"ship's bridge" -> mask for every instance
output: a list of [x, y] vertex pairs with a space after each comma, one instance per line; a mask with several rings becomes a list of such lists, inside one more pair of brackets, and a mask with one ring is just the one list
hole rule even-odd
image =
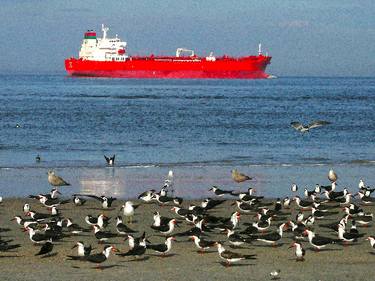
[[126, 49], [127, 43], [119, 39], [117, 34], [115, 38], [107, 38], [107, 33], [109, 28], [102, 25], [103, 37], [98, 39], [96, 36], [96, 32], [90, 31], [92, 30], [86, 32], [79, 54], [79, 58], [84, 60], [107, 61], [124, 61], [129, 57], [126, 53]]

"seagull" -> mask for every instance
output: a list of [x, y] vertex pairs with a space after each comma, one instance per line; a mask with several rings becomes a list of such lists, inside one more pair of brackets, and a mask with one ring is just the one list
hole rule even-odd
[[113, 157], [107, 157], [105, 154], [104, 157], [106, 161], [109, 166], [114, 166], [115, 159], [115, 155], [111, 156]]
[[309, 132], [310, 129], [323, 126], [323, 125], [327, 125], [331, 123], [327, 121], [314, 121], [307, 125], [306, 126], [298, 122], [295, 121], [290, 123], [291, 126], [298, 131], [303, 132], [301, 133]]
[[50, 170], [47, 174], [48, 174], [48, 182], [53, 186], [69, 186], [70, 184], [68, 183], [60, 177], [56, 175], [54, 171]]
[[141, 205], [134, 205], [134, 203], [130, 201], [128, 201], [121, 207], [120, 211], [123, 210], [123, 213], [126, 218], [127, 216], [128, 222], [128, 223], [132, 223], [132, 218], [134, 214], [135, 209], [139, 207]]
[[240, 183], [248, 180], [252, 180], [253, 178], [246, 175], [237, 171], [236, 169], [235, 169], [231, 171], [232, 178], [235, 182]]
[[328, 177], [328, 178], [332, 183], [337, 181], [338, 177], [337, 175], [333, 170], [334, 169], [329, 170]]

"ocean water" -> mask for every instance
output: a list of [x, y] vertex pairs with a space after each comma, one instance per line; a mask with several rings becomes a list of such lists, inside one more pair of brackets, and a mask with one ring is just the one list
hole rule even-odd
[[[263, 195], [276, 197], [289, 195], [289, 186], [295, 181], [302, 187], [327, 183], [327, 171], [333, 167], [339, 174], [339, 185], [355, 189], [360, 178], [365, 178], [370, 185], [375, 183], [375, 78], [303, 78], [293, 77], [263, 80], [145, 80], [90, 78], [73, 78], [62, 75], [0, 75], [0, 195], [11, 196], [20, 196], [49, 190], [46, 173], [51, 168], [72, 183], [72, 187], [66, 189], [66, 194], [77, 192], [89, 192], [97, 194], [113, 194], [120, 197], [133, 197], [146, 188], [160, 188], [170, 168], [174, 171], [175, 194], [192, 198], [198, 198], [210, 195], [207, 190], [212, 184], [244, 190], [250, 185], [255, 186]], [[290, 125], [291, 121], [311, 122], [313, 120], [328, 120], [331, 124], [303, 134], [294, 130]], [[230, 180], [230, 171], [233, 167], [256, 178], [253, 182], [237, 185]], [[111, 168], [106, 167], [103, 155], [116, 155], [116, 166]], [[36, 164], [35, 156], [40, 154], [42, 161]]]

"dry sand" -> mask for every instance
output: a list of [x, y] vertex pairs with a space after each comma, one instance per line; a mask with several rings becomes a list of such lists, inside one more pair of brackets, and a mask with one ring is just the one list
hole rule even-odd
[[[317, 253], [311, 250], [308, 242], [302, 242], [306, 251], [306, 262], [295, 262], [294, 249], [287, 249], [291, 242], [291, 233], [286, 232], [279, 247], [270, 247], [261, 242], [255, 242], [247, 247], [240, 249], [230, 249], [225, 242], [226, 248], [235, 251], [251, 254], [257, 254], [257, 259], [241, 262], [228, 268], [223, 266], [215, 248], [209, 250], [206, 254], [200, 255], [192, 241], [182, 238], [178, 238], [179, 242], [173, 243], [170, 256], [162, 258], [149, 249], [144, 258], [138, 261], [130, 257], [121, 257], [113, 255], [103, 264], [104, 270], [95, 270], [95, 264], [78, 261], [70, 261], [66, 259], [66, 255], [76, 255], [76, 249], [71, 249], [75, 242], [80, 240], [93, 245], [96, 249], [92, 252], [102, 250], [103, 246], [98, 244], [92, 233], [82, 236], [72, 236], [56, 243], [53, 251], [56, 255], [46, 258], [34, 257], [40, 247], [32, 244], [28, 237], [15, 222], [10, 220], [13, 216], [22, 214], [22, 207], [25, 202], [29, 202], [36, 211], [46, 212], [39, 202], [31, 199], [6, 199], [0, 206], [0, 227], [12, 230], [0, 233], [3, 240], [14, 239], [13, 244], [17, 243], [22, 244], [20, 248], [7, 252], [0, 252], [0, 280], [157, 280], [270, 280], [269, 272], [276, 269], [281, 269], [280, 280], [351, 280], [375, 280], [375, 257], [368, 241], [361, 239], [354, 246], [329, 245], [328, 250]], [[90, 200], [84, 207], [75, 207], [71, 202], [59, 208], [64, 217], [72, 217], [77, 224], [87, 227], [83, 217], [88, 214], [96, 215], [103, 212], [112, 218], [111, 223], [107, 229], [115, 232], [115, 217], [124, 201], [120, 200], [115, 201], [113, 210], [101, 210], [97, 201]], [[173, 217], [170, 207], [160, 207], [154, 204], [144, 204], [136, 210], [135, 221], [131, 227], [140, 231], [145, 230], [148, 235], [154, 233], [150, 228], [152, 221], [152, 213], [158, 209], [162, 215]], [[227, 201], [224, 205], [214, 210], [213, 215], [228, 215], [236, 208]], [[110, 240], [120, 251], [124, 252], [128, 250], [128, 245], [122, 237]], [[253, 221], [253, 214], [248, 215], [244, 214], [241, 218], [241, 223]], [[367, 228], [359, 228], [360, 232], [375, 234], [374, 226]], [[335, 237], [327, 231], [315, 227], [317, 233]], [[185, 222], [174, 232], [180, 232], [189, 228]], [[161, 242], [164, 238], [158, 237], [150, 237], [151, 242]], [[366, 211], [374, 211], [374, 207], [364, 207]], [[292, 208], [292, 217], [295, 218], [295, 210]], [[192, 202], [184, 202], [184, 207]], [[334, 220], [322, 220], [322, 222], [330, 222]], [[223, 241], [225, 236], [217, 236]]]

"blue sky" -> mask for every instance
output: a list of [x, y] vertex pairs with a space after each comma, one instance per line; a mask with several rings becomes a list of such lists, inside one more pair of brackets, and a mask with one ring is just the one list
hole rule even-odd
[[0, 11], [1, 40], [0, 51], [0, 73], [17, 72], [64, 72], [64, 58], [78, 55], [83, 33], [86, 29], [95, 29], [99, 32], [102, 22], [110, 27], [110, 35], [118, 34], [120, 38], [128, 42], [128, 52], [135, 55], [158, 54], [172, 55], [179, 46], [195, 49], [198, 54], [207, 55], [211, 50], [217, 55], [227, 54], [237, 56], [257, 53], [258, 42], [262, 42], [263, 48], [274, 58], [267, 72], [281, 76], [375, 76], [375, 5], [373, 1], [344, 1], [328, 0], [324, 1], [278, 0], [195, 1], [108, 0], [104, 1], [83, 0], [79, 1], [35, 0], [2, 0]]

